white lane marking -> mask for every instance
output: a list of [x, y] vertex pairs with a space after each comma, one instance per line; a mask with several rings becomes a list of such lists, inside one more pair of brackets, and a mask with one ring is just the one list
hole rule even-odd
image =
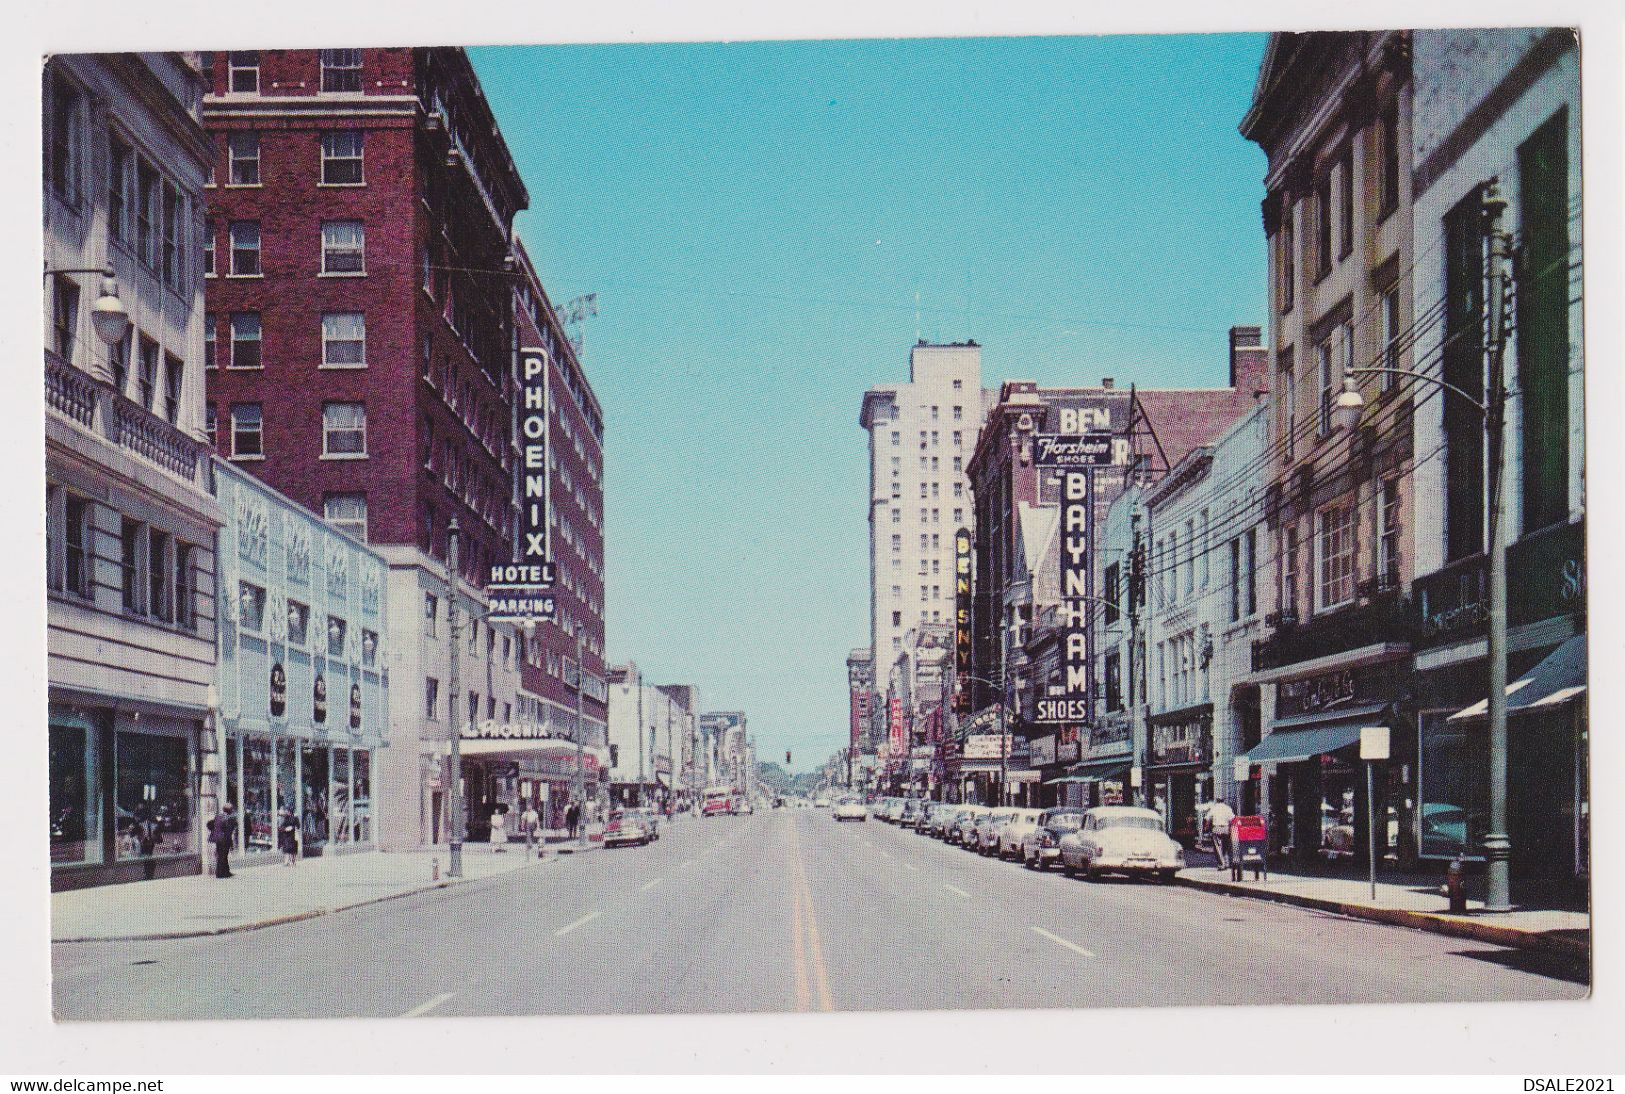
[[1093, 952], [1058, 936], [1038, 926], [1030, 926], [1030, 930], [1052, 941], [1085, 957], [1092, 958], [1096, 956]]
[[950, 884], [944, 883], [943, 887], [956, 894], [962, 897], [969, 898], [970, 894], [969, 893]]
[[554, 932], [556, 937], [564, 935], [571, 932], [598, 917], [602, 914], [601, 909], [590, 913], [584, 916], [570, 924]]
[[686, 868], [692, 866], [694, 860], [690, 859], [688, 860], [684, 860], [680, 865], [681, 868]]
[[413, 1018], [426, 1014], [453, 997], [455, 993], [447, 992], [436, 996], [413, 1008], [400, 1017], [406, 1018]]
[[640, 887], [641, 891], [646, 892], [660, 884], [664, 878], [656, 878], [651, 880]]
[[912, 871], [917, 871], [917, 867], [911, 864], [905, 862], [903, 865], [908, 869]]

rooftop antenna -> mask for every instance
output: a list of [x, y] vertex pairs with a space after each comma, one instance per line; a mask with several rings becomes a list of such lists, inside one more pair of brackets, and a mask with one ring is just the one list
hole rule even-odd
[[567, 329], [566, 336], [577, 356], [581, 355], [584, 342], [584, 320], [598, 316], [596, 292], [580, 295], [566, 303], [561, 317]]
[[916, 343], [922, 342], [921, 321], [921, 312], [920, 308], [921, 298], [921, 292], [917, 289], [914, 295], [915, 307], [916, 335]]

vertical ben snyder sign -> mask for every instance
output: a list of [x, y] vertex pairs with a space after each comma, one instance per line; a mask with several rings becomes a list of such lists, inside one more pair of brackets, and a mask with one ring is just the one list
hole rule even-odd
[[550, 590], [555, 580], [555, 568], [550, 558], [548, 484], [549, 394], [547, 352], [539, 347], [524, 347], [520, 349], [519, 406], [518, 424], [521, 453], [519, 476], [520, 518], [517, 526], [516, 559], [510, 563], [493, 565], [490, 572], [491, 618], [522, 621], [552, 620], [557, 606]]

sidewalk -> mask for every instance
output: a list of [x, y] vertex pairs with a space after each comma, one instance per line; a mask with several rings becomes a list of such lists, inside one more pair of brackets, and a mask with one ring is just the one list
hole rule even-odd
[[[309, 918], [424, 891], [474, 881], [558, 860], [552, 851], [539, 861], [527, 855], [523, 844], [514, 844], [497, 854], [484, 844], [464, 845], [462, 881], [447, 879], [448, 853], [444, 847], [398, 852], [365, 852], [303, 859], [294, 869], [276, 863], [236, 868], [227, 880], [207, 874], [52, 893], [52, 942], [120, 941], [203, 936], [248, 930]], [[438, 860], [440, 880], [433, 880], [434, 860]]]
[[1550, 951], [1571, 956], [1590, 955], [1590, 915], [1585, 912], [1544, 909], [1530, 909], [1490, 915], [1482, 913], [1483, 901], [1469, 898], [1467, 915], [1448, 914], [1448, 901], [1441, 888], [1444, 879], [1432, 875], [1383, 880], [1379, 874], [1374, 901], [1368, 879], [1284, 874], [1271, 871], [1265, 880], [1254, 881], [1250, 870], [1239, 883], [1231, 881], [1229, 870], [1218, 871], [1211, 856], [1198, 853], [1208, 864], [1188, 867], [1177, 875], [1179, 884], [1223, 894], [1262, 899], [1510, 947]]

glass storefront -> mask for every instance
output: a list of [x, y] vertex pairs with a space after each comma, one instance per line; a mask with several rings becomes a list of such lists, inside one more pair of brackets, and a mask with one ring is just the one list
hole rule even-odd
[[122, 732], [115, 734], [115, 793], [117, 857], [122, 860], [157, 855], [178, 854], [193, 850], [190, 748], [185, 738]]
[[372, 829], [370, 787], [370, 751], [358, 749], [352, 752], [353, 770], [351, 793], [354, 841], [358, 843], [368, 843], [372, 841]]
[[226, 752], [226, 796], [239, 806], [245, 847], [250, 852], [271, 852], [277, 848], [277, 820], [281, 810], [286, 807], [302, 818], [302, 848], [305, 854], [320, 854], [325, 846], [370, 843], [373, 838], [371, 807], [371, 751], [248, 734], [230, 737]]
[[273, 806], [272, 767], [272, 751], [270, 739], [262, 736], [248, 736], [241, 739], [242, 761], [242, 813], [245, 836], [244, 845], [248, 852], [272, 851], [275, 844], [275, 810]]
[[1488, 826], [1488, 757], [1486, 735], [1482, 726], [1448, 722], [1451, 710], [1423, 713], [1421, 721], [1420, 853], [1426, 857], [1453, 858], [1458, 854], [1479, 855]]
[[278, 815], [284, 809], [292, 811], [296, 816], [300, 815], [301, 809], [298, 780], [298, 742], [285, 738], [275, 740], [275, 792], [276, 808]]
[[330, 774], [330, 837], [335, 843], [346, 844], [350, 842], [351, 833], [350, 764], [350, 750], [346, 748], [333, 748], [329, 764]]
[[321, 854], [329, 838], [328, 807], [328, 748], [304, 742], [301, 747], [301, 772], [303, 779], [302, 845], [304, 855], [311, 856]]
[[49, 748], [49, 793], [51, 861], [53, 865], [89, 864], [102, 862], [101, 829], [101, 799], [94, 731], [85, 725], [54, 724], [50, 725]]

